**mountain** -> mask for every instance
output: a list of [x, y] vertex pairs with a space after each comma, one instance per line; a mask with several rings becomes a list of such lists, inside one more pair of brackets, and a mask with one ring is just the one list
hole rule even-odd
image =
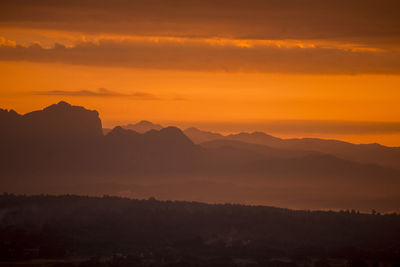
[[119, 126], [117, 126], [106, 135], [104, 139], [105, 155], [113, 155], [105, 160], [105, 165], [112, 165], [112, 169], [119, 172], [129, 172], [146, 171], [151, 173], [160, 171], [164, 172], [169, 171], [174, 171], [178, 172], [191, 166], [196, 162], [195, 157], [201, 152], [201, 147], [196, 145], [179, 129], [175, 127], [167, 127], [160, 130], [151, 130], [142, 134]]
[[218, 133], [216, 133], [205, 131], [200, 130], [194, 127], [192, 127], [184, 130], [185, 135], [186, 135], [195, 143], [201, 143], [213, 140], [219, 139], [223, 139], [225, 137], [224, 136]]
[[[137, 123], [133, 124], [130, 124], [119, 126], [122, 127], [122, 128], [134, 131], [138, 133], [145, 133], [151, 130], [160, 130], [164, 127], [158, 124], [153, 124], [152, 122], [144, 120], [142, 120]], [[103, 128], [103, 134], [106, 135], [113, 130], [110, 128]]]
[[289, 158], [304, 157], [310, 155], [323, 155], [323, 153], [318, 152], [314, 151], [298, 150], [280, 149], [264, 145], [233, 140], [225, 139], [217, 139], [210, 141], [201, 143], [201, 146], [208, 149], [218, 149], [222, 148], [229, 149], [229, 148], [237, 150], [253, 152], [264, 158]]
[[227, 135], [226, 138], [230, 140], [234, 140], [241, 141], [249, 143], [253, 143], [267, 145], [275, 147], [278, 147], [278, 145], [282, 140], [282, 139], [260, 132], [247, 133], [243, 132], [244, 133], [233, 134]]
[[128, 174], [143, 172], [147, 173], [172, 171], [177, 173], [188, 168], [198, 161], [194, 159], [201, 151], [201, 147], [196, 145], [179, 129], [175, 127], [169, 127], [163, 128], [149, 122], [143, 121], [137, 124], [143, 131], [145, 126], [159, 128], [160, 130], [152, 129], [143, 133], [119, 127], [110, 130], [108, 134], [104, 135], [100, 119], [97, 111], [93, 111], [61, 101], [57, 104], [52, 105], [40, 110], [21, 115], [11, 110], [0, 110], [0, 125], [3, 130], [0, 135], [0, 146], [2, 150], [0, 166], [7, 175], [21, 174], [28, 175], [33, 173], [42, 175], [55, 174], [97, 175], [110, 174]]
[[289, 150], [293, 150], [312, 151], [329, 154], [348, 160], [362, 163], [373, 164], [377, 164], [386, 167], [400, 169], [400, 147], [388, 147], [377, 144], [354, 144], [342, 141], [313, 138], [282, 139], [260, 132], [246, 133], [232, 134], [225, 136], [209, 132], [198, 130], [194, 131], [188, 131], [184, 133], [196, 143], [199, 143], [214, 140], [231, 140], [244, 142], [254, 144], [259, 144], [268, 146], [274, 148]]
[[377, 144], [356, 144], [335, 140], [327, 140], [315, 138], [304, 138], [300, 139], [285, 139], [278, 147], [296, 149], [303, 149], [319, 151], [327, 153], [346, 159], [364, 163], [369, 163], [378, 164], [385, 167], [400, 169], [400, 147], [388, 147]]
[[139, 133], [143, 133], [147, 132], [151, 130], [160, 130], [164, 127], [158, 124], [153, 124], [152, 122], [144, 120], [142, 120], [135, 124], [129, 124], [122, 126], [123, 128], [135, 131]]
[[101, 121], [97, 111], [88, 110], [82, 107], [74, 106], [62, 101], [57, 104], [52, 105], [40, 110], [21, 115], [13, 111], [8, 111], [2, 110], [0, 117], [0, 125], [2, 130], [0, 136], [0, 146], [2, 150], [0, 165], [3, 171], [9, 170], [11, 173], [16, 172], [35, 172], [39, 170], [56, 171], [70, 169], [84, 169], [95, 164], [93, 155], [103, 137]]
[[339, 187], [347, 185], [358, 186], [361, 191], [363, 183], [371, 185], [374, 184], [377, 191], [379, 186], [383, 188], [394, 184], [397, 188], [400, 184], [400, 171], [371, 164], [368, 165], [345, 160], [332, 155], [313, 151], [279, 149], [261, 145], [229, 140], [216, 140], [204, 143], [201, 145], [209, 151], [209, 157], [222, 166], [226, 163], [229, 168], [224, 172], [246, 177], [268, 177], [269, 182], [273, 181], [282, 183], [293, 184], [311, 183], [314, 185], [322, 185], [330, 184], [335, 187]]
[[85, 109], [84, 107], [74, 106], [62, 101], [56, 104], [46, 107], [45, 109], [31, 112], [24, 115], [20, 115], [14, 111], [0, 110], [0, 125], [3, 130], [1, 134], [9, 134], [9, 137], [38, 138], [49, 138], [50, 140], [54, 138], [62, 139], [91, 138], [97, 138], [102, 136], [102, 127], [98, 112]]
[[[330, 146], [320, 147], [321, 152], [316, 149], [304, 149], [312, 146], [295, 146], [299, 141], [283, 140], [260, 133], [233, 135], [221, 138], [219, 134], [207, 134], [207, 138], [216, 137], [214, 141], [195, 144], [186, 134], [192, 132], [203, 133], [193, 128], [184, 132], [175, 127], [168, 127], [158, 130], [152, 129], [143, 133], [117, 126], [104, 136], [102, 132], [101, 122], [97, 112], [61, 102], [41, 110], [21, 115], [14, 111], [0, 110], [0, 145], [1, 149], [0, 164], [2, 175], [0, 186], [7, 191], [46, 193], [53, 192], [61, 193], [102, 194], [120, 194], [120, 192], [134, 192], [135, 196], [148, 197], [153, 195], [162, 196], [168, 199], [182, 199], [223, 202], [242, 202], [258, 204], [272, 203], [293, 207], [312, 208], [332, 208], [361, 207], [368, 210], [371, 206], [393, 211], [393, 206], [400, 197], [400, 171], [375, 165], [359, 163], [328, 153]], [[252, 139], [258, 143], [264, 141], [271, 146], [251, 143]], [[231, 140], [235, 138], [247, 141]]]

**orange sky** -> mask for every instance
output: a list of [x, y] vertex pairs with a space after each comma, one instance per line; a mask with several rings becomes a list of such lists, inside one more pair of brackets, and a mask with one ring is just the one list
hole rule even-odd
[[[289, 1], [290, 5], [279, 5], [272, 1], [249, 1], [246, 5], [239, 1], [222, 1], [215, 4], [211, 1], [187, 3], [168, 6], [165, 2], [153, 0], [154, 9], [145, 4], [129, 7], [131, 3], [121, 0], [110, 6], [103, 0], [94, 5], [89, 0], [83, 7], [76, 1], [62, 1], [51, 4], [47, 1], [39, 1], [35, 4], [22, 0], [1, 2], [0, 8], [7, 11], [7, 15], [0, 19], [0, 108], [12, 108], [22, 114], [62, 100], [99, 111], [105, 127], [145, 119], [164, 124], [176, 124], [183, 127], [196, 126], [209, 130], [228, 132], [261, 130], [284, 137], [303, 136], [315, 136], [347, 140], [358, 143], [379, 142], [387, 145], [400, 146], [400, 68], [399, 13], [392, 8], [396, 1], [374, 1], [354, 11], [359, 1], [350, 1], [345, 7], [336, 1], [326, 1], [326, 7], [315, 0], [307, 7]], [[282, 121], [289, 125], [288, 120], [300, 121], [297, 127], [278, 127], [276, 121]], [[226, 2], [231, 4], [218, 7]]]

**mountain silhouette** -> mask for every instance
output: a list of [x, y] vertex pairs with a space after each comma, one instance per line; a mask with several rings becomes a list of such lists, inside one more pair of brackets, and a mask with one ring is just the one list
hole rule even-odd
[[56, 104], [46, 107], [45, 109], [31, 112], [21, 116], [14, 111], [1, 110], [0, 121], [1, 128], [4, 129], [1, 134], [8, 134], [10, 138], [14, 137], [35, 138], [46, 138], [46, 142], [55, 138], [60, 139], [78, 139], [97, 138], [102, 136], [102, 127], [98, 112], [96, 111], [91, 111], [79, 106], [74, 106], [62, 101]]
[[194, 144], [180, 129], [173, 127], [162, 128], [161, 130], [151, 130], [142, 134], [119, 126], [117, 126], [106, 135], [104, 139], [104, 145], [106, 149], [106, 155], [113, 155], [105, 160], [105, 164], [113, 165], [112, 169], [119, 172], [124, 171], [133, 172], [146, 170], [147, 172], [168, 171], [174, 170], [177, 171], [185, 169], [195, 162], [194, 158], [200, 151], [200, 147]]
[[129, 124], [122, 126], [123, 128], [135, 131], [139, 133], [143, 133], [147, 132], [151, 130], [160, 130], [164, 127], [158, 124], [153, 124], [152, 122], [144, 120], [142, 120], [135, 124]]
[[[3, 177], [0, 181], [2, 188], [9, 190], [19, 190], [25, 193], [32, 190], [38, 190], [42, 193], [52, 192], [57, 188], [58, 192], [70, 193], [69, 188], [76, 188], [82, 193], [112, 193], [113, 188], [128, 189], [135, 184], [132, 190], [147, 197], [155, 192], [169, 199], [178, 199], [183, 196], [200, 196], [202, 201], [224, 200], [251, 201], [258, 203], [274, 200], [284, 201], [290, 194], [294, 202], [278, 202], [293, 205], [296, 198], [301, 199], [302, 203], [316, 203], [329, 200], [329, 207], [337, 207], [344, 199], [346, 204], [356, 200], [365, 208], [367, 202], [380, 203], [381, 207], [391, 208], [394, 199], [399, 199], [400, 185], [400, 171], [371, 164], [363, 164], [358, 162], [357, 154], [352, 154], [347, 150], [361, 153], [365, 147], [337, 141], [306, 139], [281, 139], [258, 132], [224, 136], [214, 133], [209, 133], [192, 128], [182, 131], [175, 127], [170, 127], [147, 130], [143, 133], [117, 126], [104, 135], [98, 112], [60, 102], [44, 109], [21, 115], [11, 110], [0, 110], [0, 124], [2, 128], [0, 142], [1, 151], [0, 166]], [[214, 138], [214, 140], [198, 144], [194, 142]], [[152, 122], [138, 123], [153, 127]], [[366, 147], [383, 149], [379, 146], [371, 145]], [[349, 160], [351, 155], [355, 160]]]
[[252, 144], [260, 144], [275, 148], [289, 150], [293, 150], [312, 151], [335, 155], [340, 158], [363, 163], [376, 164], [386, 167], [400, 169], [400, 148], [396, 147], [388, 147], [377, 144], [354, 144], [342, 141], [321, 139], [317, 138], [304, 138], [282, 139], [260, 132], [246, 133], [232, 134], [224, 136], [210, 132], [203, 131], [196, 129], [197, 130], [185, 131], [185, 134], [196, 143], [200, 143], [215, 140], [231, 140], [244, 142]]
[[201, 143], [218, 139], [222, 139], [225, 137], [224, 136], [218, 133], [216, 133], [205, 131], [200, 130], [194, 127], [191, 127], [186, 129], [185, 128], [184, 132], [193, 142], [197, 143]]
[[[202, 152], [201, 147], [196, 145], [179, 129], [175, 127], [169, 127], [163, 128], [149, 122], [143, 121], [135, 125], [139, 127], [139, 132], [117, 126], [104, 136], [100, 118], [97, 111], [91, 111], [79, 106], [74, 106], [62, 101], [57, 104], [52, 105], [40, 110], [21, 115], [11, 110], [0, 110], [0, 124], [4, 130], [1, 135], [2, 160], [0, 164], [3, 170], [9, 174], [20, 173], [27, 174], [32, 173], [79, 174], [86, 174], [99, 175], [105, 173], [113, 174], [165, 172], [169, 171], [180, 172], [198, 162], [194, 159]], [[150, 127], [148, 131], [144, 127]], [[20, 168], [21, 164], [25, 168]]]
[[351, 184], [354, 186], [363, 184], [376, 185], [400, 185], [400, 172], [397, 170], [389, 169], [376, 165], [368, 164], [363, 164], [347, 160], [329, 154], [312, 151], [280, 149], [257, 144], [251, 144], [243, 142], [230, 140], [216, 140], [200, 144], [208, 151], [208, 159], [222, 169], [225, 167], [224, 172], [247, 177], [264, 177], [271, 181], [293, 183], [303, 183], [303, 182], [323, 185], [328, 182], [341, 186]]
[[310, 155], [323, 155], [323, 153], [314, 151], [298, 150], [280, 149], [272, 147], [254, 143], [249, 143], [240, 141], [225, 139], [217, 139], [215, 140], [201, 143], [201, 146], [210, 149], [226, 148], [230, 148], [238, 150], [244, 150], [253, 152], [265, 158], [287, 158], [302, 157]]
[[100, 142], [103, 137], [101, 121], [97, 111], [92, 111], [78, 106], [74, 106], [62, 101], [57, 104], [49, 106], [42, 110], [35, 111], [22, 115], [17, 114], [13, 111], [8, 111], [2, 110], [0, 118], [0, 125], [3, 130], [0, 135], [1, 141], [1, 147], [3, 152], [0, 163], [4, 171], [9, 170], [12, 172], [26, 172], [43, 170], [50, 171], [64, 171], [67, 169], [77, 169], [82, 170], [96, 163], [92, 160], [98, 157], [94, 151], [98, 148]]

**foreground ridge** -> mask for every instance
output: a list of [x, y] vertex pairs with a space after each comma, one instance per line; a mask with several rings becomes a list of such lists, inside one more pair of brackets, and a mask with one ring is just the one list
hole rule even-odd
[[262, 206], [248, 206], [233, 204], [210, 204], [182, 201], [160, 201], [153, 198], [146, 200], [131, 199], [108, 196], [92, 197], [72, 195], [54, 196], [47, 195], [23, 196], [4, 194], [0, 196], [0, 211], [3, 215], [0, 223], [1, 247], [8, 243], [9, 253], [3, 256], [3, 260], [12, 261], [13, 258], [21, 258], [28, 248], [38, 248], [29, 252], [29, 258], [44, 258], [67, 259], [73, 256], [102, 256], [104, 261], [111, 263], [117, 260], [129, 266], [145, 266], [150, 261], [157, 266], [180, 263], [186, 266], [231, 266], [238, 258], [253, 262], [253, 266], [269, 266], [284, 261], [296, 266], [309, 262], [321, 261], [348, 264], [360, 261], [366, 263], [397, 262], [399, 254], [400, 216], [396, 214], [362, 214], [356, 211], [345, 211], [339, 212], [294, 210]]

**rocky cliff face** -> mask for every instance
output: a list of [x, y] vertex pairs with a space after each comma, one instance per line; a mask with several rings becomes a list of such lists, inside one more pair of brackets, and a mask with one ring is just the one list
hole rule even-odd
[[111, 171], [122, 173], [144, 170], [150, 171], [179, 170], [186, 168], [193, 162], [197, 162], [192, 158], [198, 155], [199, 149], [182, 131], [174, 127], [169, 127], [158, 130], [152, 129], [143, 134], [120, 127], [116, 127], [104, 137], [102, 130], [102, 125], [98, 113], [78, 106], [73, 106], [65, 102], [60, 102], [40, 110], [31, 112], [21, 116], [14, 111], [0, 110], [0, 126], [5, 129], [0, 136], [0, 147], [3, 152], [0, 156], [0, 167], [10, 170], [10, 173], [23, 172], [34, 172], [38, 170], [45, 172], [52, 171], [62, 173], [73, 172], [82, 174], [83, 172], [96, 173]]
[[98, 154], [98, 148], [103, 137], [101, 122], [97, 111], [93, 111], [77, 106], [73, 106], [65, 102], [60, 102], [40, 110], [21, 115], [12, 110], [0, 110], [0, 148], [2, 153], [0, 155], [0, 167], [5, 173], [8, 169], [10, 173], [24, 172], [29, 173], [37, 171], [66, 170], [94, 168], [99, 163]]
[[7, 139], [11, 143], [16, 139], [34, 138], [47, 139], [47, 141], [56, 140], [74, 140], [78, 141], [84, 139], [102, 137], [102, 125], [97, 111], [93, 111], [77, 106], [73, 106], [63, 101], [58, 103], [45, 108], [46, 109], [31, 112], [24, 115], [21, 115], [12, 110], [0, 110], [0, 123], [1, 131], [0, 136]]
[[74, 106], [62, 101], [57, 104], [49, 106], [42, 110], [32, 112], [26, 114], [22, 117], [23, 123], [27, 130], [30, 134], [44, 137], [53, 138], [55, 137], [65, 139], [77, 138], [79, 139], [94, 138], [102, 136], [102, 125], [97, 111], [88, 110], [79, 106]]

